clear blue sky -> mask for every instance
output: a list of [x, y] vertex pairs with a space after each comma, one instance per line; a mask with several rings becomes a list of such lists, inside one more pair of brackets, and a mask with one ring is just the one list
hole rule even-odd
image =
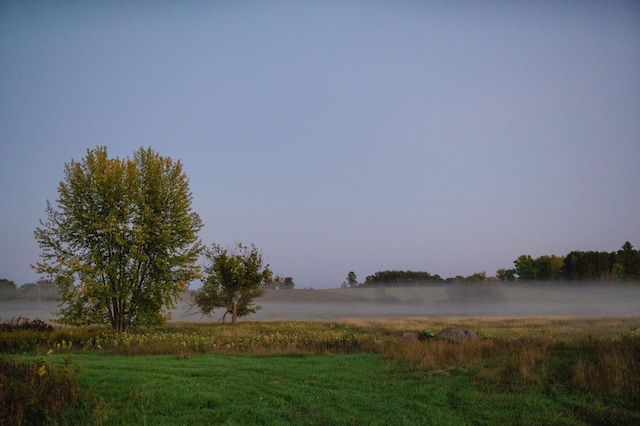
[[297, 287], [337, 287], [351, 270], [362, 280], [377, 271], [391, 269], [426, 271], [446, 277], [509, 268], [519, 255], [566, 254], [572, 250], [615, 251], [627, 240], [640, 248], [640, 3], [636, 1], [452, 1], [312, 1], [56, 2], [11, 0], [0, 3], [0, 275], [19, 284], [39, 279], [28, 265], [38, 261], [40, 252], [33, 234], [48, 200], [55, 201], [65, 162], [83, 159], [87, 149], [106, 144], [112, 156], [126, 157], [144, 145], [183, 163], [190, 180], [195, 209], [206, 223], [200, 237], [207, 244], [256, 243], [276, 273], [293, 277]]

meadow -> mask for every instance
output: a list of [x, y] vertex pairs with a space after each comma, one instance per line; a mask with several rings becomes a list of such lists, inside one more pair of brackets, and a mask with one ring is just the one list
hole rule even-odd
[[[32, 387], [53, 394], [42, 382], [58, 374], [62, 388], [72, 397], [66, 407], [55, 407], [49, 412], [35, 410], [25, 411], [37, 423], [42, 420], [52, 424], [451, 424], [640, 424], [640, 319], [636, 316], [610, 317], [500, 318], [464, 318], [460, 317], [340, 320], [336, 321], [242, 321], [235, 326], [219, 323], [178, 323], [121, 334], [99, 329], [57, 328], [51, 331], [28, 330], [0, 333], [0, 347], [6, 359], [31, 365], [33, 373]], [[455, 342], [437, 337], [419, 341], [402, 341], [398, 338], [406, 331], [435, 331], [451, 325], [473, 329], [479, 336], [478, 342]], [[2, 388], [5, 395], [11, 387], [6, 381]]]

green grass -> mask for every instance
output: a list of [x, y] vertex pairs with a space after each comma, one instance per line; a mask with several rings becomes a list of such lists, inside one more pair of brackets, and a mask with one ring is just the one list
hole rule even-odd
[[[33, 361], [33, 350], [44, 355], [53, 368], [75, 368], [79, 399], [52, 422], [56, 424], [333, 424], [640, 424], [640, 325], [638, 317], [601, 318], [461, 319], [452, 318], [321, 322], [243, 322], [236, 325], [175, 323], [118, 335], [105, 330], [60, 329], [22, 341], [17, 336], [0, 333], [0, 343], [6, 341], [13, 358]], [[437, 330], [452, 325], [474, 329], [481, 338], [476, 342], [456, 343], [438, 338], [422, 342], [400, 342], [403, 331]]]
[[170, 356], [143, 356], [129, 357], [94, 354], [71, 355], [73, 364], [80, 369], [77, 375], [78, 384], [89, 392], [83, 399], [85, 405], [96, 408], [84, 411], [76, 406], [62, 415], [60, 422], [92, 424], [306, 424], [376, 424], [385, 425], [408, 424], [583, 424], [587, 419], [572, 405], [579, 404], [567, 395], [547, 395], [525, 389], [519, 392], [493, 393], [484, 391], [475, 384], [470, 374], [462, 370], [443, 375], [385, 360], [382, 356], [371, 354], [260, 357], [239, 355], [201, 355], [185, 358]]

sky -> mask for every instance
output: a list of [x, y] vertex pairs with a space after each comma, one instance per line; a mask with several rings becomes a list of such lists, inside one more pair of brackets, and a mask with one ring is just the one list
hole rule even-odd
[[32, 232], [45, 217], [46, 201], [55, 202], [65, 163], [84, 158], [88, 149], [105, 145], [111, 157], [128, 157], [143, 146], [182, 162], [193, 196], [193, 208], [205, 223], [200, 235], [204, 244], [256, 244], [275, 274], [292, 277], [297, 288], [336, 288], [354, 271], [360, 281], [381, 270], [426, 271], [444, 278], [512, 267], [518, 255], [564, 255], [574, 250], [617, 251], [626, 240], [640, 248], [640, 3], [636, 1], [346, 1], [165, 1], [58, 2], [3, 0], [0, 5], [0, 276], [20, 285], [40, 278], [28, 265], [38, 262], [40, 250]]

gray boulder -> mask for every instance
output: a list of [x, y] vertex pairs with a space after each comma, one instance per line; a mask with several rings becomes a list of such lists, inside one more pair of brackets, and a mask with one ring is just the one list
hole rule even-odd
[[440, 331], [439, 335], [458, 341], [477, 341], [478, 337], [476, 333], [471, 330], [467, 329], [463, 329], [456, 327], [447, 327]]

